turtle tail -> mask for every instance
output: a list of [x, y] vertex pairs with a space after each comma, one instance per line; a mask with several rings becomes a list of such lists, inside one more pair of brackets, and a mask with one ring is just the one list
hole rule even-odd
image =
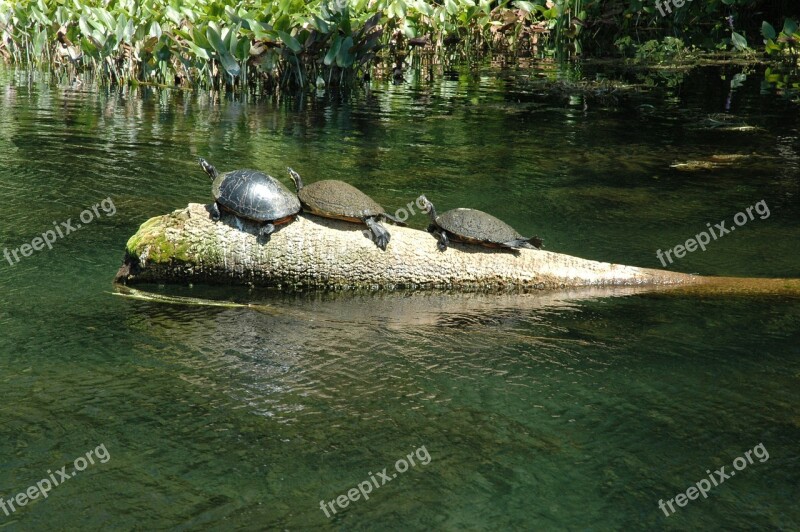
[[540, 249], [545, 248], [541, 237], [535, 236], [528, 239], [520, 239], [512, 240], [503, 244], [507, 246], [513, 248]]
[[395, 225], [403, 227], [407, 227], [406, 223], [398, 219], [394, 216], [387, 213], [382, 213], [381, 217], [385, 220], [390, 222], [394, 224]]

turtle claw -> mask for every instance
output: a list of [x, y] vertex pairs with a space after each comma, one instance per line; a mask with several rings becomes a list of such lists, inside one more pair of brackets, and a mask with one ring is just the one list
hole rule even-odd
[[373, 218], [370, 217], [365, 220], [365, 222], [369, 228], [372, 235], [372, 240], [381, 250], [385, 251], [390, 241], [390, 235], [386, 229]]
[[381, 250], [385, 251], [389, 243], [390, 238], [389, 237], [388, 233], [384, 234], [386, 235], [380, 235], [375, 237], [374, 241], [375, 243]]

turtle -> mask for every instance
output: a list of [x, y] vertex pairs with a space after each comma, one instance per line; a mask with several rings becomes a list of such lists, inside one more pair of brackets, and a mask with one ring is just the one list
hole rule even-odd
[[489, 214], [479, 210], [466, 208], [459, 208], [450, 210], [438, 215], [433, 205], [425, 195], [421, 195], [416, 202], [430, 215], [431, 223], [427, 230], [437, 237], [439, 251], [446, 251], [450, 240], [482, 245], [486, 247], [541, 249], [544, 242], [537, 236], [529, 238], [524, 237], [508, 224]]
[[377, 220], [387, 220], [399, 225], [406, 225], [384, 211], [383, 207], [361, 191], [348, 183], [337, 180], [321, 180], [304, 186], [300, 175], [291, 168], [287, 168], [288, 172], [296, 187], [297, 193], [304, 210], [323, 217], [343, 220], [367, 225], [371, 233], [372, 240], [380, 249], [385, 251], [390, 239], [390, 234]]
[[203, 170], [213, 179], [212, 190], [215, 201], [211, 208], [211, 216], [214, 221], [220, 220], [222, 210], [230, 212], [237, 217], [263, 223], [259, 230], [259, 236], [268, 240], [270, 235], [275, 231], [275, 226], [291, 222], [302, 207], [297, 196], [275, 178], [259, 171], [250, 169], [241, 169], [220, 174], [217, 169], [201, 157], [199, 163]]

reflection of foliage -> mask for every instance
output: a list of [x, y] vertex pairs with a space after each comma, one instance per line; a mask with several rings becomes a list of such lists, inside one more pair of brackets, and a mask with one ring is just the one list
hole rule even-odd
[[766, 92], [773, 91], [782, 96], [796, 103], [800, 103], [800, 73], [796, 67], [787, 67], [779, 65], [775, 65], [766, 69], [762, 83], [762, 92]]
[[800, 43], [800, 33], [797, 22], [791, 19], [786, 19], [782, 29], [779, 34], [770, 23], [763, 21], [761, 33], [764, 38], [765, 50], [776, 62], [766, 69], [762, 86], [762, 91], [774, 91], [792, 101], [800, 103], [800, 74], [797, 70], [800, 66], [798, 50]]
[[[693, 50], [685, 46], [683, 40], [673, 37], [666, 37], [662, 40], [650, 40], [638, 45], [629, 37], [623, 37], [614, 43], [623, 55], [632, 56], [633, 63], [647, 66], [637, 73], [637, 82], [648, 87], [664, 86], [669, 87], [675, 87], [682, 83], [686, 74], [686, 69], [680, 67], [681, 63], [691, 62], [697, 58], [698, 54]], [[658, 67], [664, 63], [668, 63], [668, 67]]]
[[665, 37], [662, 41], [652, 40], [648, 41], [635, 48], [635, 57], [637, 60], [655, 63], [662, 62], [666, 60], [680, 60], [688, 58], [690, 53], [681, 39], [670, 37]]

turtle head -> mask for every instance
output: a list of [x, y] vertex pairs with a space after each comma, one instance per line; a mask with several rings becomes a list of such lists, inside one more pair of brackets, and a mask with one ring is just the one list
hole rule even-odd
[[210, 176], [213, 181], [218, 175], [216, 168], [203, 158], [199, 158], [199, 163], [202, 169]]
[[295, 186], [298, 193], [303, 187], [303, 183], [301, 178], [299, 174], [290, 167], [287, 167], [287, 170], [291, 178], [295, 185]]
[[421, 209], [429, 214], [431, 221], [436, 222], [437, 214], [435, 208], [431, 202], [427, 198], [424, 194], [420, 195], [416, 202]]

